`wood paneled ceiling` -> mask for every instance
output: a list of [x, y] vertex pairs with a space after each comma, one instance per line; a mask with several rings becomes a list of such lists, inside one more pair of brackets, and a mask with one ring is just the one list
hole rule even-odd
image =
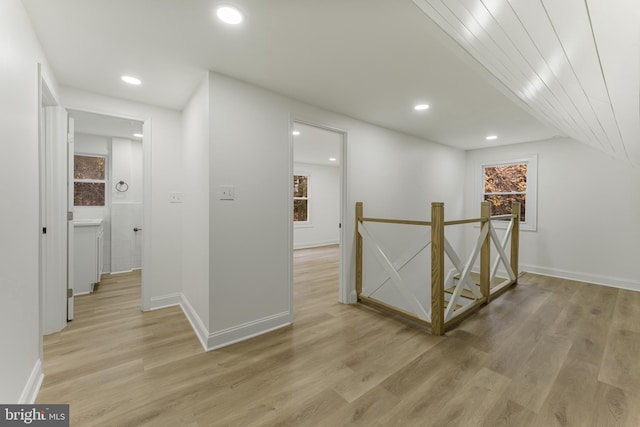
[[640, 0], [412, 0], [420, 8], [502, 84], [535, 116], [580, 141], [636, 165], [640, 165]]

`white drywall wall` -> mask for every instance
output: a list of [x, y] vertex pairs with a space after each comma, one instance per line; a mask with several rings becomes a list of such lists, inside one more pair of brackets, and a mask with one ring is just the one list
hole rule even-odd
[[5, 203], [0, 215], [0, 333], [3, 343], [0, 347], [0, 403], [27, 403], [34, 399], [42, 376], [39, 294], [39, 171], [38, 148], [38, 114], [40, 107], [38, 97], [38, 63], [43, 64], [43, 73], [50, 89], [57, 95], [56, 81], [48, 66], [44, 55], [22, 4], [19, 0], [3, 0], [0, 4], [0, 114], [0, 182], [4, 183], [2, 194]]
[[538, 226], [535, 232], [521, 231], [520, 246], [520, 258], [521, 270], [596, 283], [605, 284], [640, 290], [640, 265], [637, 261], [640, 236], [640, 198], [637, 193], [640, 180], [640, 170], [570, 139], [559, 139], [539, 142], [506, 146], [489, 149], [468, 151], [467, 155], [466, 198], [466, 213], [471, 216], [478, 211], [479, 196], [474, 190], [479, 188], [481, 162], [501, 161], [532, 153], [538, 153]]

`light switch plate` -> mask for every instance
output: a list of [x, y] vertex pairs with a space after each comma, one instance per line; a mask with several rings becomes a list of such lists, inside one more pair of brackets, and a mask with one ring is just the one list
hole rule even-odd
[[234, 200], [235, 196], [235, 186], [231, 185], [220, 185], [219, 188], [219, 199], [222, 200]]
[[180, 192], [170, 192], [169, 195], [169, 199], [170, 203], [182, 203], [183, 198], [183, 194]]

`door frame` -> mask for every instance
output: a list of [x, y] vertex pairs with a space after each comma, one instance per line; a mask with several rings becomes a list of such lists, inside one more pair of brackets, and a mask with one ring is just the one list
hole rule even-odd
[[133, 116], [77, 106], [72, 105], [65, 105], [65, 109], [78, 111], [134, 121], [143, 122], [143, 128], [142, 148], [143, 156], [143, 225], [145, 232], [142, 236], [141, 289], [141, 307], [142, 311], [149, 311], [151, 308], [150, 285], [151, 281], [149, 275], [152, 258], [151, 210], [152, 200], [151, 166], [152, 152], [152, 119]]
[[[340, 202], [339, 257], [339, 302], [346, 304], [356, 303], [355, 290], [350, 288], [350, 278], [351, 272], [348, 261], [348, 244], [345, 234], [347, 227], [349, 191], [348, 180], [348, 131], [322, 122], [296, 116], [292, 114], [290, 117], [289, 136], [290, 144], [290, 159], [289, 176], [292, 177], [294, 173], [294, 141], [292, 133], [296, 123], [317, 128], [336, 133], [341, 135], [340, 188]], [[290, 221], [289, 258], [290, 266], [289, 270], [290, 278], [290, 293], [292, 312], [293, 310], [293, 253], [294, 249], [293, 236], [294, 231], [293, 218], [293, 199], [289, 196], [289, 217]], [[292, 183], [292, 179], [289, 179], [289, 195], [293, 194]], [[293, 321], [293, 311], [291, 314]]]

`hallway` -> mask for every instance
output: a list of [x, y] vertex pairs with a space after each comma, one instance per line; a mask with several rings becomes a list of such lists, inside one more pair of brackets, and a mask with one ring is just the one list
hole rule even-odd
[[77, 299], [77, 317], [63, 332], [45, 338], [45, 380], [37, 402], [70, 404], [72, 426], [360, 426], [546, 426], [559, 425], [590, 426], [616, 425], [634, 427], [640, 424], [640, 364], [637, 360], [638, 327], [635, 318], [640, 312], [640, 293], [527, 274], [520, 279], [520, 284], [440, 338], [359, 305], [351, 306], [338, 304], [338, 251], [336, 246], [295, 251], [295, 325], [205, 354], [178, 306], [143, 314], [140, 310], [139, 277], [135, 274], [106, 277], [95, 294]]

